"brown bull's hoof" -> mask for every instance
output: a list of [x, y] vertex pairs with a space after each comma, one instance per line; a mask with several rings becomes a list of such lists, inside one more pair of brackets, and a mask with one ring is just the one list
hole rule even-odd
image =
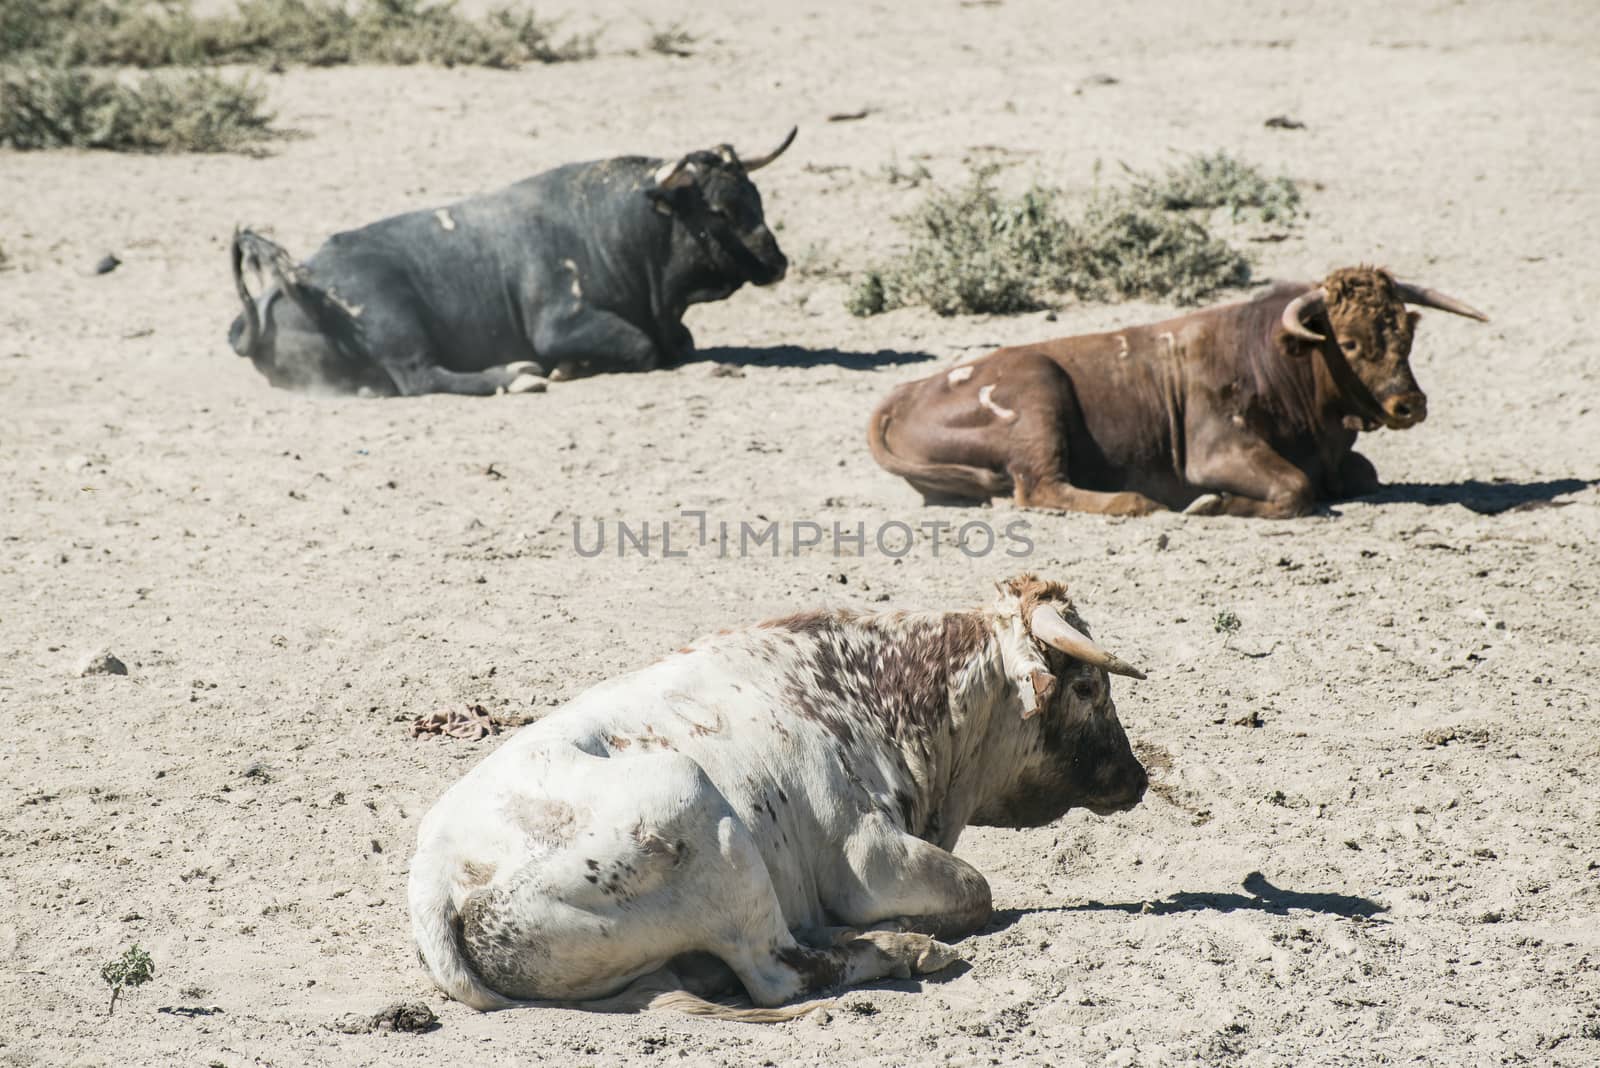
[[1224, 514], [1227, 507], [1229, 495], [1225, 493], [1207, 493], [1197, 498], [1183, 509], [1183, 514], [1195, 516], [1214, 516]]

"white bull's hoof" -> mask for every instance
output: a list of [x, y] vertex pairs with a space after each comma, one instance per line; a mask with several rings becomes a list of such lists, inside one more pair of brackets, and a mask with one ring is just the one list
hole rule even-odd
[[1207, 493], [1197, 498], [1193, 501], [1183, 510], [1183, 514], [1194, 516], [1213, 516], [1221, 514], [1227, 506], [1228, 495], [1224, 493]]
[[861, 940], [869, 942], [911, 974], [924, 974], [939, 971], [961, 960], [960, 954], [952, 947], [923, 934], [870, 931], [859, 936]]
[[918, 974], [937, 972], [954, 964], [962, 959], [958, 949], [929, 937], [927, 946], [916, 960], [915, 969]]

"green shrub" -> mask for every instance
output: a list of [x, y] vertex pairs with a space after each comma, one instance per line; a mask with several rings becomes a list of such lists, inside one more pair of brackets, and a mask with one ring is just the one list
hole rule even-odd
[[1246, 258], [1198, 222], [1184, 214], [1152, 208], [1129, 197], [1112, 195], [1091, 200], [1070, 244], [1062, 249], [1055, 264], [1054, 288], [1082, 299], [1107, 302], [1135, 298], [1167, 300], [1180, 304], [1192, 304], [1221, 288], [1248, 284], [1252, 271]]
[[477, 21], [457, 13], [453, 4], [406, 0], [241, 0], [234, 10], [214, 15], [196, 15], [189, 0], [9, 0], [0, 20], [0, 58], [27, 57], [57, 65], [149, 66], [237, 63], [332, 65], [352, 63], [470, 65], [509, 68], [528, 62], [550, 63], [593, 58], [598, 33], [557, 36], [557, 22], [539, 19], [528, 7], [499, 7]]
[[1197, 154], [1170, 168], [1159, 178], [1135, 173], [1133, 195], [1142, 202], [1166, 210], [1227, 208], [1235, 221], [1252, 212], [1263, 222], [1291, 222], [1299, 215], [1301, 200], [1297, 186], [1287, 177], [1268, 179], [1257, 169], [1219, 150], [1211, 155]]
[[125, 987], [135, 988], [149, 981], [155, 974], [153, 960], [148, 952], [133, 944], [120, 956], [104, 964], [101, 969], [101, 978], [111, 989], [111, 999], [107, 1015], [113, 1014], [117, 999]]
[[1145, 297], [1190, 305], [1222, 288], [1249, 283], [1250, 262], [1190, 211], [1227, 206], [1236, 219], [1251, 209], [1264, 221], [1291, 219], [1298, 211], [1299, 193], [1288, 179], [1265, 180], [1252, 168], [1222, 154], [1194, 157], [1157, 178], [1135, 172], [1130, 188], [1094, 192], [1075, 217], [1068, 215], [1061, 191], [1036, 184], [1013, 198], [995, 188], [993, 167], [978, 167], [965, 185], [955, 190], [935, 189], [903, 223], [910, 241], [903, 254], [862, 274], [846, 299], [846, 309], [859, 317], [909, 305], [925, 305], [940, 314], [1021, 312], [1044, 307], [1060, 294], [1101, 302]]
[[893, 264], [867, 274], [847, 304], [857, 316], [914, 304], [926, 305], [943, 316], [963, 312], [1020, 312], [1040, 307], [1055, 257], [1071, 240], [1070, 228], [1059, 212], [1057, 191], [1035, 186], [1014, 199], [999, 192], [993, 182], [994, 168], [978, 168], [965, 186], [951, 191], [935, 189], [907, 222], [912, 242], [903, 256]]
[[264, 91], [247, 81], [232, 82], [206, 71], [173, 76], [149, 75], [132, 87], [111, 76], [83, 70], [34, 68], [0, 72], [0, 144], [23, 150], [71, 147], [160, 152], [218, 152], [244, 150], [272, 136], [271, 116], [263, 110]]

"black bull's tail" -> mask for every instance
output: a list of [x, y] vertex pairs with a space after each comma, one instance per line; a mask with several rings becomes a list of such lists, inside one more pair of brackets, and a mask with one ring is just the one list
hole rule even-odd
[[868, 429], [868, 444], [875, 461], [884, 469], [904, 479], [930, 499], [958, 499], [987, 500], [1010, 493], [1013, 481], [1003, 473], [963, 464], [924, 462], [906, 459], [896, 455], [889, 449], [886, 438], [889, 423], [903, 395], [913, 383], [898, 387], [873, 411]]
[[286, 250], [274, 242], [248, 229], [236, 227], [231, 246], [232, 272], [236, 291], [243, 306], [242, 329], [230, 333], [230, 344], [240, 356], [254, 357], [262, 335], [260, 311], [244, 277], [248, 268], [264, 280], [269, 275], [280, 291], [324, 334], [337, 350], [346, 355], [356, 355], [356, 320], [359, 310], [350, 307], [325, 287], [317, 285], [302, 266], [296, 265]]

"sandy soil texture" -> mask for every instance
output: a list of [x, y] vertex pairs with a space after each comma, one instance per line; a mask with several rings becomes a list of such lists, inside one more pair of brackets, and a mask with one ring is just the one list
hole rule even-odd
[[[519, 71], [336, 69], [261, 75], [290, 138], [261, 159], [0, 153], [0, 622], [0, 1064], [1162, 1064], [1600, 1064], [1600, 342], [1600, 266], [1600, 9], [1591, 3], [966, 3], [675, 4], [650, 13], [701, 35], [691, 58], [628, 53], [644, 36], [639, 4], [601, 0], [573, 20], [609, 26], [597, 61]], [[1078, 814], [1032, 832], [970, 831], [960, 851], [992, 878], [999, 912], [949, 975], [849, 992], [832, 1011], [773, 1027], [545, 1010], [479, 1015], [433, 995], [410, 946], [403, 882], [418, 819], [441, 791], [500, 741], [410, 736], [414, 715], [472, 702], [503, 718], [532, 717], [703, 632], [809, 606], [945, 606], [986, 600], [992, 580], [1025, 567], [1067, 580], [1100, 637], [1153, 675], [1115, 684], [1122, 716], [1156, 781], [1143, 807], [1111, 820]], [[948, 182], [984, 158], [1081, 192], [1095, 177], [1221, 147], [1303, 183], [1310, 216], [1280, 241], [1251, 244], [1261, 278], [1305, 278], [1367, 260], [1486, 308], [1492, 324], [1427, 314], [1413, 361], [1432, 413], [1417, 430], [1373, 435], [1363, 446], [1391, 485], [1379, 496], [1288, 523], [972, 512], [997, 525], [1026, 518], [1036, 549], [1025, 561], [922, 543], [904, 558], [835, 558], [827, 547], [733, 561], [693, 545], [681, 559], [577, 555], [572, 523], [663, 521], [702, 508], [714, 519], [863, 524], [951, 518], [875, 467], [863, 446], [866, 413], [887, 388], [993, 346], [1149, 319], [1167, 307], [1064, 305], [1058, 317], [951, 318], [910, 309], [863, 321], [844, 312], [845, 273], [878, 258], [923, 191], [887, 181], [885, 167], [917, 161]], [[704, 355], [676, 371], [557, 384], [544, 396], [375, 402], [277, 394], [228, 349], [227, 238], [236, 221], [262, 225], [303, 256], [333, 230], [487, 189], [568, 160], [773, 141], [794, 121], [801, 139], [759, 182], [794, 268], [787, 282], [690, 313]], [[432, 1034], [343, 1034], [334, 1020], [422, 999], [442, 1021]], [[136, 940], [159, 969], [108, 1018], [99, 966]], [[129, 674], [79, 677], [79, 658], [106, 647]], [[124, 264], [104, 277], [89, 270], [109, 250]]]

